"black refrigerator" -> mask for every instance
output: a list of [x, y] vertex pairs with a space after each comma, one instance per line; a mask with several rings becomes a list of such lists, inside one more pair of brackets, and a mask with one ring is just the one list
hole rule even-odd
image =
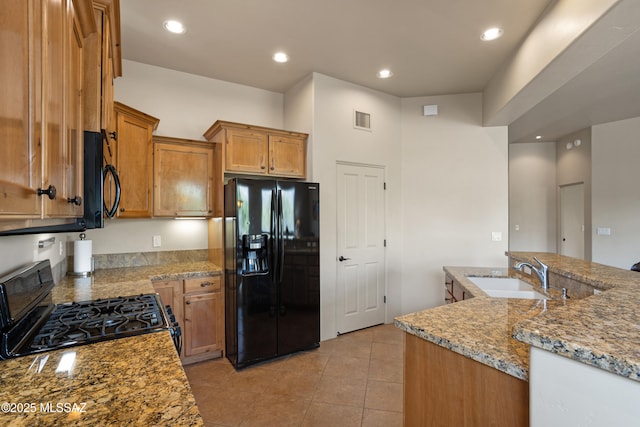
[[293, 181], [245, 179], [234, 178], [225, 185], [224, 220], [225, 262], [225, 302], [226, 356], [237, 369], [262, 361], [294, 352], [318, 347], [320, 339], [319, 188], [317, 183]]

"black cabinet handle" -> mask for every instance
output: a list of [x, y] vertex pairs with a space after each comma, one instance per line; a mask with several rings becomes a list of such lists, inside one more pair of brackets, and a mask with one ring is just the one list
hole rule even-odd
[[56, 196], [56, 190], [55, 186], [51, 185], [49, 185], [49, 187], [45, 190], [41, 189], [37, 189], [37, 194], [38, 196], [47, 195], [49, 199], [54, 200]]
[[67, 202], [74, 205], [79, 206], [82, 204], [82, 199], [80, 196], [76, 196], [73, 198], [67, 198]]

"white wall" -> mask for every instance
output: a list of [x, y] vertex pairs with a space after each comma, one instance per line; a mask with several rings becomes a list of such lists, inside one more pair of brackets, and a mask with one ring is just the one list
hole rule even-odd
[[[0, 276], [10, 272], [30, 262], [48, 259], [50, 260], [52, 267], [62, 262], [72, 244], [68, 242], [69, 237], [65, 234], [41, 234], [39, 235], [11, 236], [6, 236], [0, 237]], [[47, 239], [54, 236], [55, 240], [53, 245], [43, 248], [38, 248], [38, 241]], [[60, 256], [60, 241], [63, 245], [63, 252]]]
[[[593, 126], [592, 131], [592, 224], [592, 251], [593, 261], [626, 269], [640, 260], [640, 251], [638, 243], [640, 239], [640, 192], [638, 184], [640, 180], [640, 168], [638, 164], [640, 157], [640, 117]], [[611, 235], [597, 235], [595, 230], [599, 227], [611, 228]]]
[[[410, 312], [442, 304], [444, 296], [444, 265], [505, 266], [508, 237], [508, 156], [507, 127], [482, 127], [482, 94], [466, 94], [402, 99], [402, 186], [403, 208], [400, 220], [403, 226], [402, 295], [402, 313]], [[422, 105], [438, 104], [438, 116], [422, 116]], [[492, 241], [492, 232], [502, 232], [502, 241]]]
[[[313, 73], [313, 174], [310, 179], [320, 182], [321, 212], [321, 336], [323, 340], [336, 336], [336, 223], [336, 162], [340, 161], [383, 166], [387, 182], [386, 203], [386, 235], [388, 243], [386, 254], [387, 280], [387, 322], [402, 311], [400, 307], [402, 283], [400, 267], [403, 248], [400, 222], [402, 213], [400, 103], [399, 98], [316, 73]], [[371, 114], [372, 132], [353, 129], [353, 112], [354, 108]]]
[[313, 73], [288, 90], [284, 95], [284, 129], [297, 131], [309, 134], [307, 141], [307, 166], [306, 175], [310, 181], [313, 174], [313, 154], [315, 146], [314, 142], [313, 121], [313, 112], [314, 108], [313, 93]]
[[123, 76], [115, 80], [115, 100], [130, 106], [161, 120], [155, 134], [166, 136], [199, 140], [204, 140], [203, 133], [217, 120], [233, 121], [268, 127], [283, 128], [283, 94], [157, 67], [123, 59]]
[[[557, 190], [556, 203], [558, 207], [557, 214], [557, 221], [556, 226], [560, 233], [562, 233], [560, 223], [561, 218], [560, 209], [560, 187], [568, 185], [582, 183], [584, 184], [584, 225], [585, 229], [584, 238], [584, 259], [590, 262], [592, 254], [591, 234], [587, 231], [591, 229], [592, 217], [592, 202], [591, 198], [592, 184], [592, 174], [591, 170], [592, 166], [591, 147], [591, 128], [587, 128], [567, 135], [559, 139], [556, 146], [556, 170]], [[561, 247], [560, 238], [563, 236], [557, 235], [557, 248]], [[579, 146], [572, 145], [578, 138], [581, 142]], [[566, 148], [570, 142], [573, 148], [569, 149]]]
[[[87, 230], [85, 233], [88, 239], [92, 240], [93, 254], [100, 254], [187, 250], [208, 249], [208, 220], [198, 219], [116, 219], [114, 220], [106, 220], [104, 229]], [[161, 247], [153, 247], [153, 238], [156, 234], [161, 236]]]
[[640, 407], [637, 400], [640, 395], [640, 383], [604, 370], [531, 346], [529, 375], [530, 401], [530, 427], [562, 426], [567, 427], [602, 426], [630, 427], [637, 426], [640, 415]]
[[509, 249], [513, 251], [529, 251], [556, 252], [556, 142], [537, 142], [535, 143], [521, 143], [509, 145], [509, 221], [510, 225], [509, 242]]

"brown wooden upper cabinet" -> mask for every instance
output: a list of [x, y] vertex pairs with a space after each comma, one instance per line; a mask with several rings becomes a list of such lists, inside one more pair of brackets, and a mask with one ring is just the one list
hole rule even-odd
[[225, 172], [233, 173], [282, 177], [306, 178], [306, 146], [307, 134], [223, 121], [217, 121], [203, 134], [208, 141], [221, 143], [222, 145]]
[[109, 133], [113, 132], [114, 96], [114, 79], [122, 75], [122, 69], [120, 47], [120, 11], [119, 0], [93, 0], [93, 13], [97, 29], [85, 38], [83, 97], [84, 105], [83, 113], [84, 117], [84, 130], [98, 132], [103, 128]]
[[[61, 219], [65, 221], [82, 216], [83, 177], [83, 141], [82, 98], [84, 38], [95, 26], [90, 13], [92, 3], [88, 0], [44, 0], [40, 1], [6, 0], [0, 15], [0, 41], [6, 61], [0, 67], [0, 148], [0, 213], [2, 220], [20, 220]], [[12, 228], [3, 224], [0, 228], [7, 229]]]
[[[152, 190], [153, 186], [153, 151], [152, 134], [157, 128], [159, 119], [118, 102], [114, 102], [115, 122], [115, 141], [111, 140], [112, 150], [115, 150], [115, 167], [119, 176], [121, 187], [121, 194], [117, 217], [126, 218], [148, 218], [153, 216]], [[109, 199], [107, 205], [112, 204]], [[111, 197], [105, 193], [106, 198]]]
[[222, 185], [217, 173], [214, 161], [214, 143], [156, 136], [154, 140], [154, 206], [153, 215], [157, 217], [178, 217], [185, 216], [210, 217], [214, 215], [215, 201], [216, 192], [221, 193]]

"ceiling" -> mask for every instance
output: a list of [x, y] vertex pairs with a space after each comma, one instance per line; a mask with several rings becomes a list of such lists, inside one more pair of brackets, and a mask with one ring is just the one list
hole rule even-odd
[[[399, 2], [386, 0], [150, 0], [121, 1], [122, 51], [123, 58], [171, 69], [283, 93], [313, 71], [401, 97], [463, 93], [481, 91], [497, 69], [520, 42], [551, 0], [403, 0]], [[181, 20], [188, 29], [184, 35], [175, 35], [164, 31], [162, 23], [168, 19]], [[493, 26], [503, 26], [505, 36], [492, 42], [483, 42], [480, 38], [482, 31]], [[291, 60], [284, 64], [275, 63], [270, 57], [279, 50], [287, 52]], [[394, 74], [390, 79], [378, 79], [375, 74], [382, 68], [390, 68]]]
[[[129, 0], [121, 2], [122, 55], [124, 59], [282, 93], [313, 72], [320, 73], [400, 97], [409, 97], [476, 92], [482, 91], [494, 74], [513, 53], [543, 13], [555, 0], [403, 0], [396, 2], [385, 0]], [[577, 77], [561, 87], [526, 113], [509, 121], [509, 141], [534, 141], [535, 135], [545, 134], [544, 140], [551, 140], [594, 124], [640, 115], [640, 32], [637, 32]], [[163, 21], [176, 18], [186, 24], [187, 32], [182, 35], [170, 34], [163, 29]], [[490, 43], [479, 39], [482, 32], [493, 25], [504, 28], [504, 36]], [[276, 51], [285, 51], [291, 59], [286, 64], [275, 63], [271, 58]], [[390, 79], [378, 79], [375, 74], [382, 68], [390, 68], [394, 74]], [[619, 0], [635, 12], [640, 13], [637, 0]]]

